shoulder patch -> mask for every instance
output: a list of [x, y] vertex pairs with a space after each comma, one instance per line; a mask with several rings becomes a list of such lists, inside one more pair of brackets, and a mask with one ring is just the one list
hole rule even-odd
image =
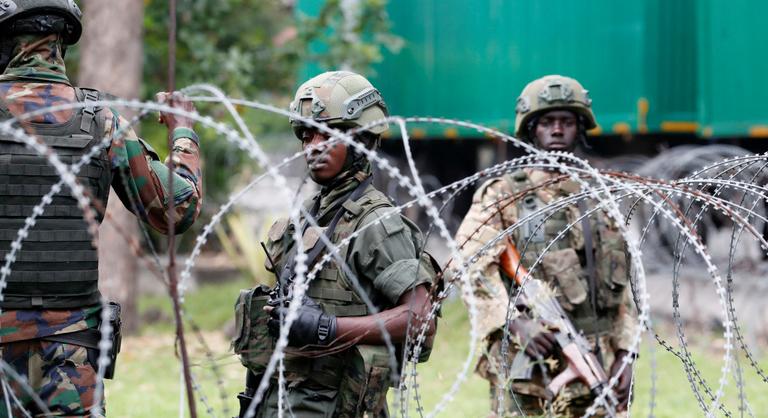
[[289, 223], [289, 218], [280, 218], [276, 220], [270, 228], [267, 234], [268, 238], [272, 241], [276, 241], [282, 238], [286, 231]]

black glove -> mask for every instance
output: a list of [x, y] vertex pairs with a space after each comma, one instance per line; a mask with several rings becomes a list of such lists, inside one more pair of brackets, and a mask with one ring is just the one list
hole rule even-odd
[[[327, 345], [336, 339], [337, 325], [337, 319], [334, 315], [329, 315], [323, 312], [321, 306], [311, 298], [305, 297], [303, 303], [298, 310], [298, 316], [293, 322], [288, 336], [289, 346], [297, 347], [301, 347], [309, 345]], [[274, 307], [270, 313], [270, 318], [268, 321], [268, 330], [272, 336], [278, 337], [280, 332], [281, 324], [287, 314], [288, 310], [287, 306], [280, 305]]]
[[555, 353], [557, 347], [557, 342], [555, 337], [544, 324], [537, 320], [530, 319], [523, 317], [518, 317], [510, 322], [509, 329], [513, 336], [518, 336], [521, 347], [528, 356], [535, 359], [539, 357], [545, 358]]
[[[626, 412], [630, 398], [630, 392], [632, 376], [632, 364], [626, 366], [622, 372], [618, 377], [618, 382], [614, 389], [619, 404], [617, 410]], [[611, 377], [618, 375], [621, 366], [623, 362], [623, 358], [628, 355], [634, 355], [625, 350], [618, 350], [615, 354], [615, 359], [611, 367]]]

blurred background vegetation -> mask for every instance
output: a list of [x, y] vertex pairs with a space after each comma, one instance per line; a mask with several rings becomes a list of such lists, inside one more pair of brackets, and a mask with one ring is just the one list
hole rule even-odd
[[[176, 83], [180, 87], [201, 83], [214, 85], [226, 92], [229, 97], [261, 101], [287, 109], [298, 82], [301, 67], [310, 62], [322, 70], [342, 68], [365, 72], [382, 59], [382, 48], [398, 48], [398, 38], [389, 34], [389, 20], [385, 10], [386, 0], [359, 0], [345, 12], [338, 1], [327, 1], [317, 15], [310, 16], [297, 12], [294, 1], [262, 0], [179, 0]], [[145, 58], [142, 98], [152, 98], [155, 92], [167, 89], [168, 11], [166, 1], [147, 0], [144, 22], [145, 32]], [[234, 152], [233, 146], [220, 139], [211, 130], [203, 130], [206, 198], [219, 202], [230, 188], [233, 174], [248, 166], [243, 175], [247, 177], [259, 171], [242, 152]], [[290, 133], [286, 117], [264, 112], [241, 110], [248, 125], [267, 151], [294, 151], [299, 148]], [[158, 150], [165, 150], [163, 128], [148, 120], [142, 127], [142, 131]], [[199, 105], [201, 113], [209, 114], [218, 120], [230, 121], [222, 106]], [[355, 13], [354, 24], [350, 26], [344, 13]], [[311, 53], [310, 49], [323, 52]]]

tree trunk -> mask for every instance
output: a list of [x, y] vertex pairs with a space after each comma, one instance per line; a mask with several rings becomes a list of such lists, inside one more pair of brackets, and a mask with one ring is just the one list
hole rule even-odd
[[[80, 51], [79, 86], [95, 88], [121, 98], [130, 99], [137, 98], [140, 92], [143, 61], [143, 26], [144, 0], [84, 0], [84, 28]], [[138, 265], [136, 256], [126, 246], [128, 238], [138, 240], [139, 236], [135, 218], [122, 204], [113, 191], [110, 195], [107, 211], [113, 220], [103, 222], [99, 232], [99, 265], [100, 289], [106, 298], [122, 303], [124, 332], [135, 332], [138, 326], [136, 299], [138, 284]], [[133, 113], [123, 109], [117, 109], [128, 118]], [[119, 229], [131, 237], [126, 237], [110, 224], [118, 224]]]

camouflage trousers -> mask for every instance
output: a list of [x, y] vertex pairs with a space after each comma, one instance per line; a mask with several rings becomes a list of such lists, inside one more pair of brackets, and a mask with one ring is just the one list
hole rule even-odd
[[[594, 398], [582, 396], [568, 399], [569, 394], [567, 390], [562, 393], [551, 403], [545, 402], [543, 398], [535, 396], [512, 392], [505, 393], [503, 397], [503, 408], [499, 409], [500, 403], [498, 392], [499, 388], [491, 385], [491, 413], [488, 418], [526, 417], [564, 417], [575, 418], [582, 417], [593, 403]], [[608, 416], [605, 411], [598, 409], [597, 413], [591, 416], [599, 418]], [[617, 412], [615, 418], [623, 418], [627, 416], [627, 412]], [[499, 410], [503, 411], [501, 415], [496, 414]]]
[[4, 363], [25, 381], [21, 382], [9, 373], [0, 373], [2, 384], [0, 388], [0, 418], [30, 416], [37, 418], [50, 416], [63, 417], [90, 417], [97, 385], [96, 372], [87, 359], [87, 349], [80, 346], [62, 343], [37, 340], [27, 340], [0, 345], [0, 355]]
[[[283, 402], [284, 416], [292, 416], [304, 418], [336, 418], [336, 410], [340, 395], [338, 389], [331, 389], [305, 381], [291, 383], [286, 385]], [[257, 408], [255, 418], [276, 418], [278, 414], [278, 383], [274, 380], [265, 394], [265, 399]], [[389, 416], [385, 407], [383, 411], [376, 416], [365, 414], [366, 418], [385, 418]]]
[[[537, 417], [580, 417], [584, 415], [590, 406], [594, 403], [594, 399], [589, 390], [585, 385], [579, 382], [574, 382], [564, 387], [551, 403], [545, 401], [545, 385], [539, 367], [535, 368], [532, 380], [528, 381], [513, 381], [509, 378], [506, 383], [500, 377], [500, 372], [505, 366], [500, 360], [502, 356], [502, 344], [501, 340], [495, 340], [490, 345], [487, 352], [481, 358], [476, 371], [484, 378], [490, 381], [491, 418], [526, 416]], [[602, 357], [606, 365], [611, 365], [615, 359], [607, 336], [600, 336], [597, 342], [601, 346]], [[507, 359], [506, 364], [511, 364], [517, 352], [516, 348], [510, 348]], [[601, 407], [593, 417], [605, 417], [607, 414]], [[615, 414], [617, 418], [625, 417], [627, 413], [623, 412]], [[591, 344], [595, 343], [594, 339], [590, 339]]]

